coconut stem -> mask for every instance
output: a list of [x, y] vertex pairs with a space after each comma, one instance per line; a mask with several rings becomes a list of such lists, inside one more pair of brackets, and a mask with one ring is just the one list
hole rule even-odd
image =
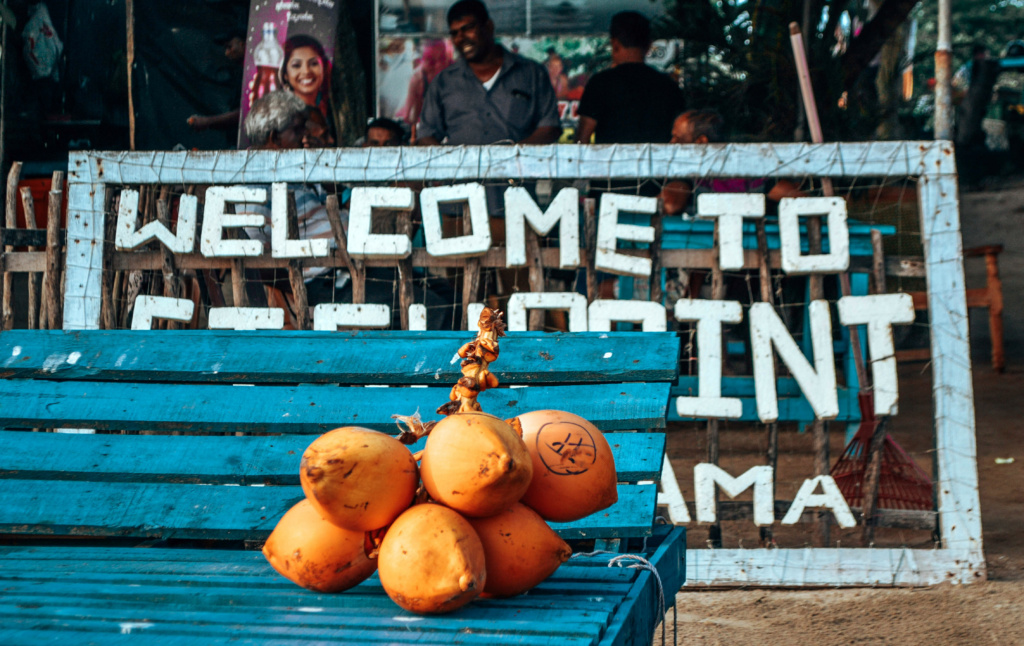
[[410, 445], [415, 443], [422, 437], [428, 435], [430, 431], [436, 423], [433, 421], [423, 422], [420, 417], [418, 411], [412, 415], [406, 416], [396, 414], [391, 417], [395, 420], [400, 432], [397, 438], [400, 442], [406, 445]]
[[[447, 416], [459, 412], [469, 412], [482, 411], [477, 399], [480, 392], [499, 385], [498, 378], [487, 369], [491, 363], [497, 359], [499, 352], [499, 338], [505, 335], [505, 325], [500, 311], [484, 308], [481, 314], [478, 324], [479, 331], [475, 339], [463, 345], [458, 351], [458, 355], [461, 359], [460, 368], [462, 376], [453, 387], [449, 397], [450, 401], [438, 408], [436, 412]], [[404, 444], [409, 445], [416, 443], [419, 439], [429, 434], [436, 422], [432, 421], [423, 422], [417, 412], [410, 416], [392, 415], [400, 430], [398, 440]]]
[[473, 412], [482, 410], [477, 400], [479, 393], [498, 386], [499, 380], [488, 370], [489, 364], [497, 359], [499, 352], [499, 338], [505, 335], [505, 325], [500, 311], [484, 308], [481, 313], [478, 323], [479, 331], [476, 338], [459, 349], [458, 356], [462, 358], [460, 366], [462, 376], [453, 387], [449, 397], [450, 401], [438, 408], [437, 412], [446, 416], [459, 412]]

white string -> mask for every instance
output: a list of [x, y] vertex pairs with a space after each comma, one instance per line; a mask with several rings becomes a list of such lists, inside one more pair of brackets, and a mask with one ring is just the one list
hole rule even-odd
[[[625, 567], [629, 569], [645, 570], [651, 572], [657, 584], [659, 616], [662, 632], [662, 643], [666, 645], [667, 630], [665, 616], [667, 612], [663, 585], [656, 567], [646, 559], [637, 554], [625, 554], [604, 550], [596, 550], [592, 552], [572, 554], [571, 560], [580, 557], [590, 557], [604, 554], [615, 555], [607, 562], [607, 567]], [[674, 644], [677, 643], [677, 618], [675, 604], [673, 602], [673, 626]], [[626, 565], [626, 561], [633, 561], [631, 565]]]

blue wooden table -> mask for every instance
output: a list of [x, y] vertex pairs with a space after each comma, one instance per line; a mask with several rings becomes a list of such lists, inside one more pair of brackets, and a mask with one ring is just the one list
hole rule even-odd
[[[326, 596], [300, 588], [275, 573], [256, 549], [302, 493], [298, 480], [301, 453], [319, 433], [349, 423], [397, 433], [391, 414], [419, 411], [429, 420], [459, 374], [453, 355], [468, 333], [336, 332], [93, 331], [89, 332], [7, 331], [0, 338], [0, 510], [0, 644], [301, 644], [334, 641], [349, 643], [598, 644], [649, 643], [660, 616], [658, 581], [670, 601], [684, 581], [685, 530], [653, 523], [665, 441], [662, 431], [679, 348], [673, 334], [569, 334], [513, 333], [503, 340], [500, 360], [491, 367], [504, 383], [479, 397], [484, 408], [505, 417], [529, 410], [555, 407], [585, 416], [606, 432], [617, 466], [620, 499], [613, 507], [576, 522], [552, 524], [555, 530], [584, 553], [599, 547], [638, 554], [652, 564], [653, 571], [608, 567], [615, 554], [578, 555], [530, 593], [509, 599], [479, 600], [450, 615], [424, 618], [400, 609], [385, 595], [376, 576], [344, 593]], [[99, 428], [100, 434], [33, 432], [54, 427]]]

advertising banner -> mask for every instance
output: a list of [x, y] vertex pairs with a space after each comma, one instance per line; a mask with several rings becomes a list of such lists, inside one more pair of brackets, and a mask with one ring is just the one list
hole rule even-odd
[[330, 77], [334, 59], [339, 6], [336, 0], [253, 0], [250, 7], [242, 90], [241, 116], [238, 143], [239, 150], [258, 142], [249, 142], [245, 134], [244, 122], [255, 101], [273, 90], [285, 89], [293, 92], [309, 105], [319, 110], [327, 121], [333, 136], [333, 107], [331, 103]]

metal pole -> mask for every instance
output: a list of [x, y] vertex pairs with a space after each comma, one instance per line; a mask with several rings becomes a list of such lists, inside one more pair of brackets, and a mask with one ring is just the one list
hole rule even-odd
[[936, 84], [935, 89], [934, 136], [935, 140], [953, 140], [953, 126], [951, 92], [952, 68], [951, 35], [951, 0], [938, 0], [938, 26], [937, 43], [935, 55], [935, 74]]

